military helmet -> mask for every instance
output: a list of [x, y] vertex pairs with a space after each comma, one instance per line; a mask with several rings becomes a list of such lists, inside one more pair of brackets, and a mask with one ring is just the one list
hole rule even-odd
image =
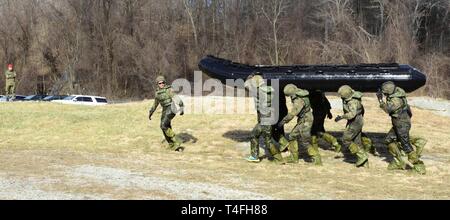
[[287, 96], [291, 96], [295, 95], [298, 89], [296, 85], [292, 84], [287, 84], [289, 85], [285, 86], [284, 90], [284, 94]]
[[382, 85], [382, 90], [383, 94], [391, 95], [395, 92], [396, 86], [394, 82], [390, 81], [386, 82]]
[[255, 75], [252, 79], [254, 82], [257, 88], [258, 87], [259, 87], [263, 85], [264, 83], [264, 78], [260, 75]]
[[346, 85], [345, 85], [341, 87], [340, 88], [338, 92], [338, 93], [341, 97], [342, 98], [346, 100], [351, 99], [353, 97], [354, 91], [350, 86]]
[[163, 76], [158, 76], [156, 79], [156, 83], [162, 82], [166, 82], [166, 78]]
[[250, 89], [251, 87], [256, 88], [260, 87], [264, 84], [264, 80], [262, 76], [258, 75], [252, 75], [248, 77], [245, 83], [245, 88]]

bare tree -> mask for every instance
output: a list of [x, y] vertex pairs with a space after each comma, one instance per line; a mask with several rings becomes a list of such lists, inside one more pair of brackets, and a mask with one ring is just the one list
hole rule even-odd
[[[90, 93], [114, 97], [149, 97], [153, 95], [152, 81], [157, 74], [162, 73], [172, 80], [178, 77], [191, 78], [200, 58], [210, 54], [250, 64], [262, 64], [271, 63], [275, 65], [295, 63], [300, 64], [382, 62], [392, 62], [411, 63], [430, 72], [427, 87], [422, 92], [435, 96], [450, 97], [444, 88], [448, 85], [439, 82], [448, 80], [448, 59], [450, 55], [450, 0], [422, 0], [400, 1], [378, 0], [320, 0], [316, 1], [298, 0], [121, 0], [0, 0], [0, 60], [4, 63], [15, 62], [19, 75], [19, 93], [36, 93], [37, 76], [44, 76], [48, 84], [45, 88], [52, 88], [54, 93]], [[439, 92], [431, 91], [430, 87], [439, 88]], [[4, 77], [0, 77], [0, 84], [4, 82]]]
[[281, 16], [284, 14], [287, 6], [285, 1], [283, 0], [271, 0], [269, 1], [262, 1], [260, 2], [261, 6], [261, 12], [270, 24], [273, 38], [271, 39], [273, 42], [273, 50], [274, 56], [273, 63], [276, 65], [280, 65], [280, 60], [279, 35], [279, 24]]

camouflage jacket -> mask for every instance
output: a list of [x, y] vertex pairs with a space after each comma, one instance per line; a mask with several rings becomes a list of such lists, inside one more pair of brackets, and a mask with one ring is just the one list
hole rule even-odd
[[[167, 108], [171, 107], [173, 102], [174, 97], [176, 96], [171, 87], [172, 86], [167, 86], [165, 87], [157, 90], [155, 95], [155, 100], [153, 106], [150, 110], [150, 115], [153, 115], [159, 105], [161, 105], [164, 109]], [[177, 104], [182, 108], [184, 107], [184, 104], [181, 99], [179, 99]]]
[[284, 124], [288, 123], [293, 120], [297, 115], [298, 118], [302, 118], [306, 115], [305, 114], [311, 111], [311, 107], [309, 97], [309, 92], [305, 90], [299, 89], [294, 96], [291, 97], [292, 102], [293, 106], [292, 110], [288, 114], [282, 121]]
[[7, 70], [6, 72], [5, 70], [5, 75], [7, 80], [15, 80], [16, 76], [16, 72], [15, 71], [11, 71]]
[[347, 120], [351, 120], [355, 119], [358, 115], [364, 115], [364, 108], [362, 104], [362, 100], [363, 94], [360, 92], [355, 91], [353, 97], [349, 100], [344, 100], [343, 103], [343, 107], [344, 113], [343, 118]]
[[398, 87], [397, 87], [392, 95], [387, 96], [386, 98], [386, 102], [382, 102], [380, 105], [381, 108], [392, 117], [395, 118], [400, 117], [398, 116], [402, 113], [407, 113], [411, 116], [412, 116], [409, 104], [408, 103], [406, 96], [406, 92], [402, 89]]

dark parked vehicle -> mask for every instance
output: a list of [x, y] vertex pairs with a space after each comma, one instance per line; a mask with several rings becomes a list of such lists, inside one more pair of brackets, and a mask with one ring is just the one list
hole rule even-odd
[[19, 95], [17, 96], [16, 96], [14, 101], [23, 101], [26, 97], [27, 96], [23, 96]]
[[[16, 95], [16, 96], [15, 100], [12, 101], [23, 101], [26, 97], [27, 96]], [[7, 101], [5, 96], [1, 96], [0, 98], [0, 102], [5, 102]]]
[[48, 96], [44, 95], [29, 95], [31, 96], [27, 96], [23, 101], [41, 101]]
[[52, 96], [49, 96], [45, 97], [42, 101], [50, 102], [53, 101], [58, 100], [62, 100], [68, 97], [67, 95], [56, 95]]

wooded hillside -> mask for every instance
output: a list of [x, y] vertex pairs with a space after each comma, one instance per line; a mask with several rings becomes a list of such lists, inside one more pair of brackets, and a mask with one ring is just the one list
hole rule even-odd
[[[319, 0], [314, 1], [300, 0], [0, 0], [0, 62], [5, 68], [7, 63], [15, 63], [19, 76], [18, 94], [36, 93], [41, 91], [60, 93], [89, 93], [111, 97], [134, 98], [152, 97], [153, 93], [153, 79], [158, 72], [165, 73], [171, 80], [181, 77], [190, 79], [200, 59], [207, 54], [211, 54], [240, 62], [252, 64], [316, 64], [331, 63], [336, 64], [394, 62], [412, 64], [428, 74], [428, 85], [419, 93], [430, 96], [450, 98], [450, 0]], [[0, 77], [0, 85], [4, 85], [4, 77]]]

